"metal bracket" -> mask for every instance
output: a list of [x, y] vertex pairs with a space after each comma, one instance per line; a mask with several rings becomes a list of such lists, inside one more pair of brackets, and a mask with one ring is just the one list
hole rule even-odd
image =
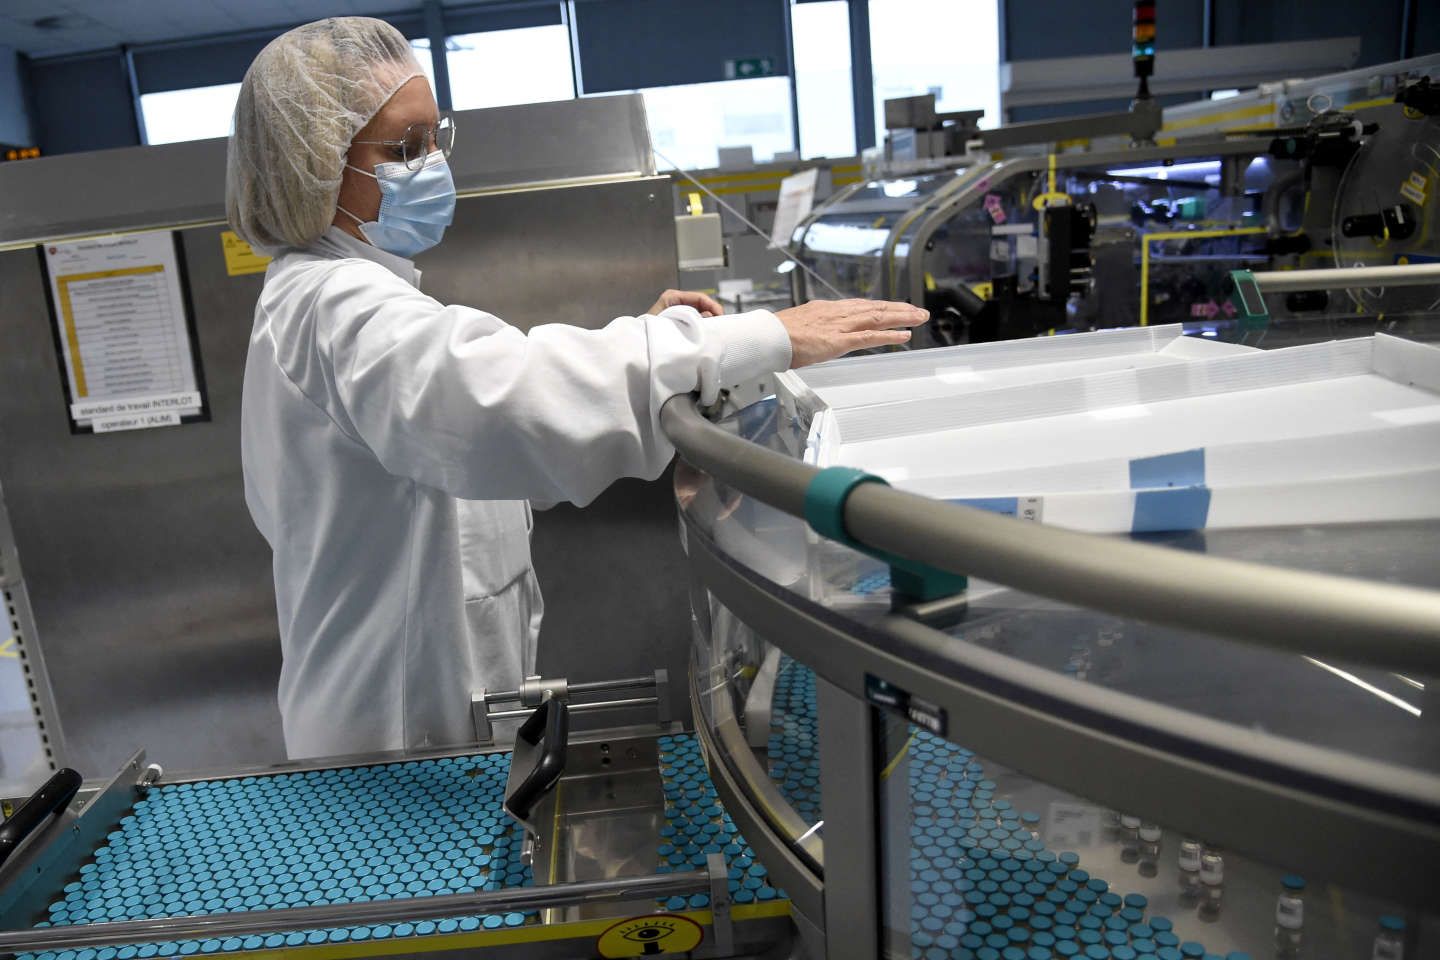
[[[530, 712], [550, 698], [567, 703], [570, 713], [584, 713], [602, 710], [654, 707], [657, 725], [664, 726], [671, 722], [668, 671], [662, 668], [654, 671], [654, 675], [603, 681], [571, 683], [565, 678], [544, 678], [538, 675], [526, 677], [516, 690], [496, 691], [484, 689], [472, 696], [471, 711], [476, 740], [481, 745], [493, 745], [495, 737], [494, 721], [525, 718]], [[653, 696], [632, 697], [607, 700], [588, 700], [576, 702], [574, 698], [581, 695], [637, 689], [653, 691]], [[518, 703], [518, 708], [491, 710], [493, 704]]]
[[730, 956], [734, 949], [734, 927], [731, 912], [731, 903], [728, 886], [728, 869], [723, 853], [710, 853], [706, 859], [710, 883], [710, 895], [713, 918], [712, 925], [716, 951], [719, 956]]
[[781, 651], [775, 647], [769, 647], [753, 680], [744, 705], [744, 725], [747, 741], [752, 748], [766, 748], [770, 737], [774, 694], [780, 665]]
[[144, 753], [141, 749], [91, 795], [77, 813], [73, 805], [28, 839], [6, 862], [0, 873], [0, 928], [9, 929], [28, 926], [53, 898], [53, 894], [80, 866], [90, 855], [99, 839], [112, 829], [139, 796], [141, 784], [150, 771], [144, 767]]
[[493, 725], [491, 724], [488, 707], [488, 691], [482, 688], [478, 694], [472, 695], [471, 706], [472, 719], [477, 743], [484, 745], [489, 745], [493, 743], [494, 739]]
[[662, 726], [670, 724], [671, 719], [671, 708], [669, 690], [668, 670], [664, 668], [657, 668], [654, 675], [655, 680], [656, 716], [657, 724]]

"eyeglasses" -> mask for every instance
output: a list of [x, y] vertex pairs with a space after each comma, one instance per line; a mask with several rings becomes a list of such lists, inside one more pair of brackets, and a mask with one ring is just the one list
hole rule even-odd
[[412, 124], [406, 130], [403, 139], [385, 140], [354, 140], [356, 144], [384, 145], [396, 150], [408, 170], [419, 170], [432, 149], [437, 149], [448, 159], [453, 149], [455, 136], [455, 124], [452, 117], [446, 116], [435, 124]]

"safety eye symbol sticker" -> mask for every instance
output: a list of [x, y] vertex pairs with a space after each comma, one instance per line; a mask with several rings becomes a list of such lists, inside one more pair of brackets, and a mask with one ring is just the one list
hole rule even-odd
[[651, 956], [689, 952], [698, 947], [703, 938], [703, 927], [688, 918], [671, 914], [654, 914], [621, 921], [608, 929], [597, 939], [597, 950], [602, 957], [611, 958]]

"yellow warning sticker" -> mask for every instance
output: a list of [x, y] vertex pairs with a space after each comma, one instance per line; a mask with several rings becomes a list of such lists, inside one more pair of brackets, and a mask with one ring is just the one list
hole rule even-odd
[[598, 954], [605, 958], [637, 957], [690, 952], [697, 948], [703, 939], [703, 927], [689, 918], [672, 914], [650, 914], [621, 921], [608, 928], [596, 941]]
[[228, 230], [221, 233], [222, 248], [226, 264], [227, 274], [233, 276], [260, 273], [266, 270], [271, 258], [255, 252], [249, 244], [234, 232]]

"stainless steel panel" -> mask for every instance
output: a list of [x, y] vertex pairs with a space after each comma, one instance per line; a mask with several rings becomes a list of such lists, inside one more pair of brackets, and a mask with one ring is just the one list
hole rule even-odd
[[655, 177], [610, 183], [539, 190], [523, 190], [462, 199], [444, 243], [417, 258], [424, 291], [444, 302], [467, 304], [490, 312], [525, 330], [540, 323], [562, 322], [598, 329], [620, 315], [635, 315], [648, 309], [661, 291], [677, 282], [672, 200], [667, 178]]
[[[424, 290], [443, 301], [464, 303], [492, 312], [526, 331], [539, 323], [563, 322], [591, 328], [646, 310], [663, 289], [677, 285], [672, 198], [666, 178], [540, 191], [518, 191], [462, 200], [444, 245], [419, 257]], [[531, 551], [547, 604], [536, 669], [544, 676], [567, 677], [571, 682], [607, 680], [667, 668], [673, 678], [685, 675], [689, 615], [684, 583], [672, 573], [682, 567], [668, 470], [659, 482], [620, 480], [584, 510], [565, 503], [537, 513]], [[572, 716], [577, 729], [653, 721], [653, 710]], [[670, 716], [688, 717], [688, 698], [673, 684]]]
[[[555, 788], [554, 833], [541, 848], [546, 862], [535, 864], [536, 876], [549, 884], [653, 875], [658, 867], [659, 830], [665, 824], [665, 806], [657, 742], [653, 737], [569, 745], [566, 774]], [[634, 905], [579, 904], [548, 911], [545, 920], [552, 923], [606, 916], [624, 916]]]
[[[225, 274], [217, 225], [181, 231], [213, 422], [103, 436], [70, 436], [36, 249], [0, 251], [0, 480], [21, 553], [38, 636], [67, 736], [61, 760], [85, 772], [115, 767], [139, 745], [170, 769], [268, 763], [284, 758], [275, 693], [280, 662], [268, 550], [244, 507], [238, 448], [240, 384], [260, 275], [230, 277]], [[422, 260], [425, 289], [442, 300], [474, 304], [527, 327], [562, 320], [597, 327], [617, 315], [645, 310], [662, 289], [676, 282], [670, 193], [663, 185], [640, 180], [462, 198], [448, 243]], [[584, 511], [562, 506], [537, 516], [534, 552], [548, 604], [539, 664], [544, 673], [595, 680], [684, 667], [687, 615], [683, 583], [669, 574], [680, 567], [667, 485], [625, 480]], [[644, 710], [633, 718], [609, 712], [595, 719], [608, 725], [653, 718]]]
[[0, 489], [0, 599], [5, 613], [0, 616], [0, 633], [9, 637], [0, 662], [0, 792], [7, 796], [27, 794], [55, 768], [54, 755], [64, 741], [42, 652], [31, 643], [35, 633], [33, 616], [3, 493]]
[[36, 629], [67, 738], [59, 760], [88, 774], [115, 768], [141, 745], [160, 763], [184, 768], [224, 759], [251, 763], [283, 758], [275, 693], [279, 657], [268, 549], [244, 507], [238, 451], [240, 383], [260, 275], [227, 277], [217, 227], [182, 232], [212, 422], [99, 436], [71, 436], [38, 259], [34, 248], [0, 253], [0, 479], [24, 568]]
[[[0, 244], [110, 231], [224, 220], [225, 138], [184, 143], [63, 155], [24, 163], [0, 164]], [[654, 174], [654, 163], [641, 95], [626, 95], [457, 112], [457, 143], [450, 162], [457, 186], [463, 192], [533, 182]]]

